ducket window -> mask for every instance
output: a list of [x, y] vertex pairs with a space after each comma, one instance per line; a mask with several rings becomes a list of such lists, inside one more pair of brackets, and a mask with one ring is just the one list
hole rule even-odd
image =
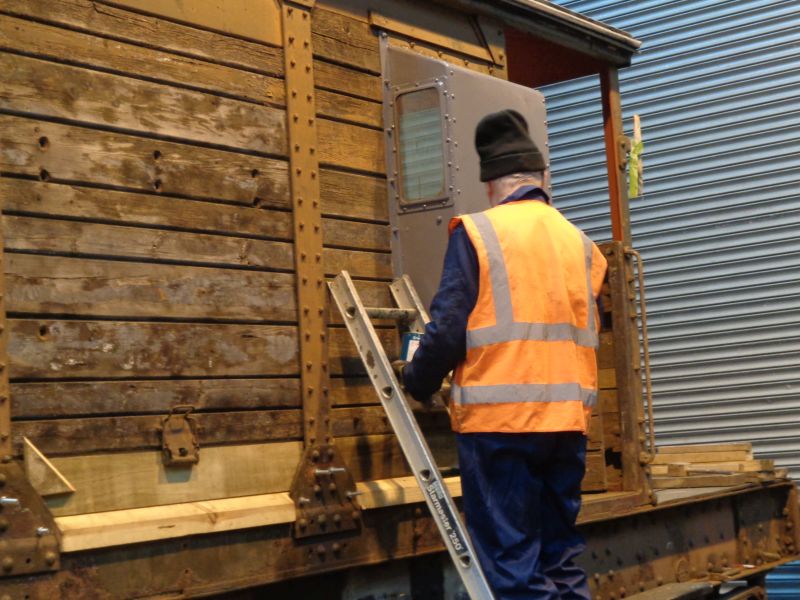
[[400, 94], [396, 100], [399, 143], [398, 151], [401, 200], [402, 204], [416, 204], [440, 200], [446, 197], [444, 152], [443, 147], [442, 116], [440, 99], [441, 93], [437, 86]]

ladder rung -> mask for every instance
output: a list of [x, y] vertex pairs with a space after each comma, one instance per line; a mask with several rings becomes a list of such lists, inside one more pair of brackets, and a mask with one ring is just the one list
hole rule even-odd
[[379, 319], [408, 320], [412, 320], [416, 318], [418, 313], [416, 309], [388, 307], [386, 308], [380, 307], [365, 307], [366, 312], [370, 318]]

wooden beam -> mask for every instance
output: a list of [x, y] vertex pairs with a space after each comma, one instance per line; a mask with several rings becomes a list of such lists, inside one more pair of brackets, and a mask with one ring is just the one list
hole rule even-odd
[[36, 447], [26, 436], [24, 440], [24, 465], [26, 476], [37, 493], [44, 497], [75, 493], [75, 488], [64, 476]]
[[622, 117], [618, 73], [617, 68], [606, 66], [600, 72], [601, 95], [609, 190], [612, 231], [614, 241], [621, 241], [625, 247], [631, 246], [630, 220], [627, 189], [625, 178], [625, 169], [627, 162], [627, 147], [629, 143], [624, 135]]
[[[61, 517], [57, 517], [56, 522], [62, 534], [62, 552], [71, 552], [193, 535], [215, 533], [254, 527], [260, 527], [291, 522], [295, 519], [294, 503], [286, 492], [215, 500]], [[403, 477], [394, 479], [357, 483], [360, 503], [363, 509], [373, 509], [424, 501], [422, 493], [414, 477]], [[460, 477], [450, 477], [443, 480], [453, 496], [461, 496]]]

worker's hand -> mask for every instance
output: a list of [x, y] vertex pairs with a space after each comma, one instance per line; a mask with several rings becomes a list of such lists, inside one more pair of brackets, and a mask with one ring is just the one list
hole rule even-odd
[[401, 387], [404, 387], [403, 378], [403, 370], [407, 364], [407, 361], [401, 360], [396, 360], [391, 363], [392, 368], [399, 383]]

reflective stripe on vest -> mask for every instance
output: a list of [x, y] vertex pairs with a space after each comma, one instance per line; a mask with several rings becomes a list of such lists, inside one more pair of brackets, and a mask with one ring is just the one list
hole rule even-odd
[[579, 328], [570, 323], [539, 323], [517, 322], [513, 321], [513, 311], [507, 271], [497, 234], [488, 217], [483, 213], [470, 215], [482, 238], [488, 254], [489, 270], [495, 309], [495, 325], [467, 331], [467, 349], [498, 343], [517, 340], [536, 341], [571, 341], [580, 346], [598, 348], [599, 340], [592, 308], [595, 302], [592, 287], [591, 275], [593, 248], [591, 240], [580, 231], [583, 241], [586, 266], [587, 303], [589, 315], [587, 328]]
[[561, 384], [514, 384], [462, 387], [454, 384], [452, 388], [452, 399], [459, 404], [485, 404], [515, 402], [560, 402], [580, 400], [585, 407], [593, 409], [597, 400], [597, 390], [582, 388], [578, 383], [563, 383]]

